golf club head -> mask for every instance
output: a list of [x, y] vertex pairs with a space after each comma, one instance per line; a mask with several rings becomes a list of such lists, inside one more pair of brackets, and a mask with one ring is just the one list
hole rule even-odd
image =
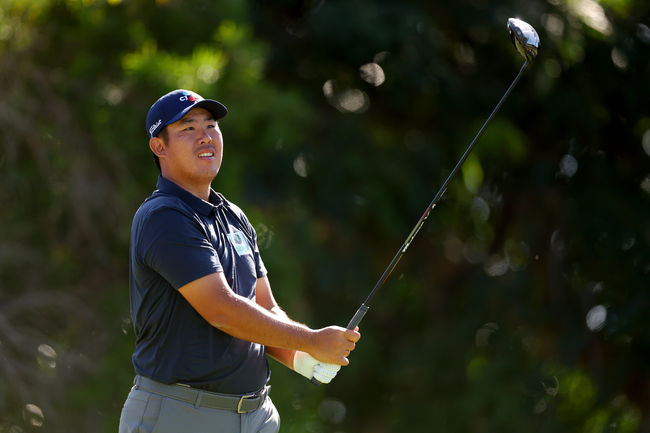
[[516, 48], [525, 58], [528, 62], [534, 60], [537, 55], [540, 42], [538, 34], [531, 25], [517, 18], [509, 18], [507, 24], [508, 31], [513, 44]]

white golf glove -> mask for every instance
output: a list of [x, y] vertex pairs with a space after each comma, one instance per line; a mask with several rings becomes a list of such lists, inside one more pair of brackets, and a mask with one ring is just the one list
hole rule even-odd
[[306, 352], [296, 351], [293, 362], [294, 370], [305, 377], [310, 380], [313, 378], [324, 384], [329, 383], [337, 374], [341, 367], [341, 366], [335, 364], [323, 363], [317, 360], [307, 353]]

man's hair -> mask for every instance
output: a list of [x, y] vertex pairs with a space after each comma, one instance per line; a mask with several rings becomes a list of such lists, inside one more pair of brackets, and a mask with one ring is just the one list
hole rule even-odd
[[[164, 142], [166, 146], [167, 145], [168, 139], [168, 133], [167, 126], [164, 126], [158, 134], [157, 137], [161, 138]], [[153, 153], [153, 157], [156, 165], [159, 171], [160, 173], [161, 171], [160, 162], [158, 156], [154, 154]]]

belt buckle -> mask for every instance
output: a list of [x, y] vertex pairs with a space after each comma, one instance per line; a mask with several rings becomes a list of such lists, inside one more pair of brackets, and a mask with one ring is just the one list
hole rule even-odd
[[243, 395], [239, 400], [236, 411], [239, 414], [243, 414], [248, 412], [246, 411], [242, 411], [241, 409], [242, 403], [243, 405], [244, 400], [253, 398], [257, 396], [257, 394], [251, 394], [247, 395]]

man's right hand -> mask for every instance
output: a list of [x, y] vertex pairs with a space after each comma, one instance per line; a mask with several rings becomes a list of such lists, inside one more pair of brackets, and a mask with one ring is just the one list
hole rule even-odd
[[345, 366], [349, 364], [347, 357], [355, 348], [357, 342], [361, 336], [357, 330], [353, 331], [337, 326], [331, 326], [314, 331], [314, 336], [312, 340], [312, 346], [308, 352], [314, 358], [323, 363]]

